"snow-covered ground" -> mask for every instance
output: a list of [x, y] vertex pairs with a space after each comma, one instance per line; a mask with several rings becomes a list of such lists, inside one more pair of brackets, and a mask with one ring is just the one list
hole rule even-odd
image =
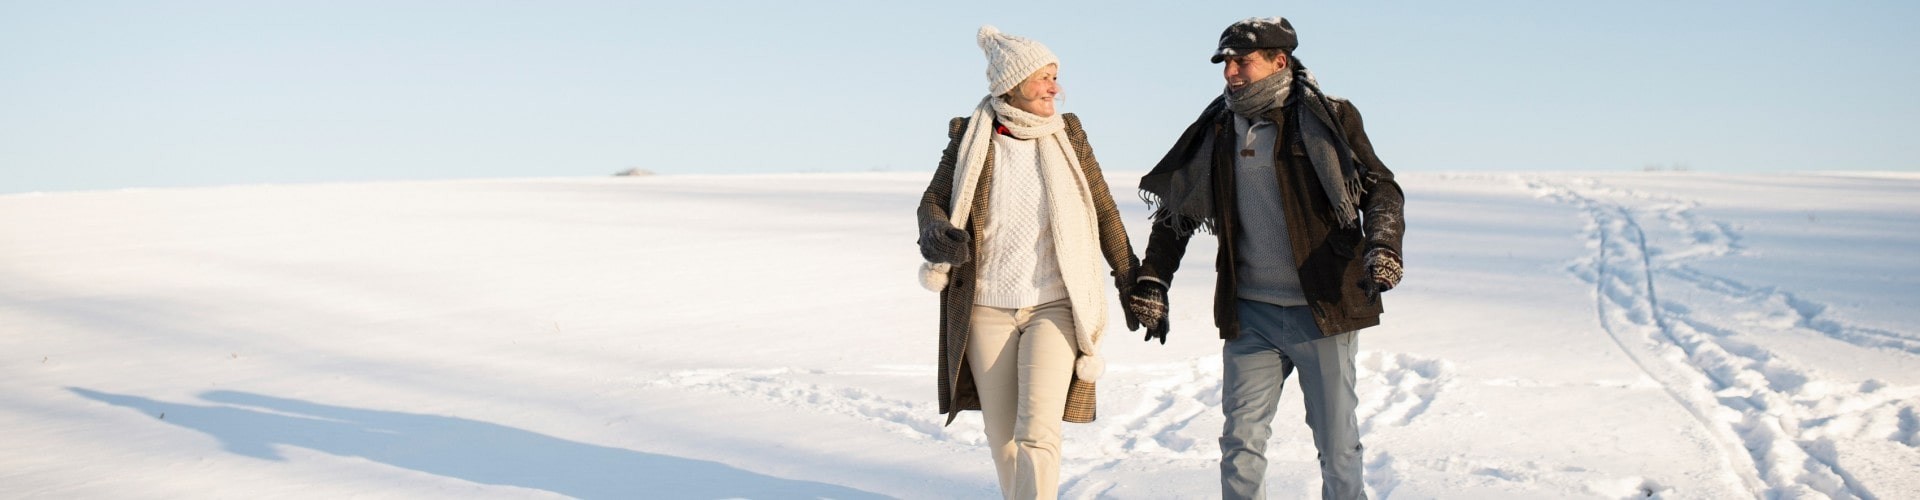
[[[0, 498], [102, 498], [873, 498], [996, 498], [977, 413], [944, 428], [934, 406], [935, 297], [916, 285], [913, 216], [925, 172], [261, 186], [0, 196]], [[1737, 175], [1639, 174], [1408, 174], [1407, 282], [1388, 295], [1385, 325], [1361, 333], [1362, 408], [1368, 482], [1373, 498], [1920, 498], [1920, 234], [1920, 177], [1911, 174]], [[1221, 346], [1210, 324], [1212, 238], [1198, 238], [1171, 296], [1175, 328], [1164, 347], [1113, 326], [1097, 423], [1067, 426], [1063, 496], [1078, 498], [1215, 498]], [[1270, 488], [1279, 499], [1318, 496], [1316, 456], [1291, 389], [1271, 449]], [[1144, 207], [1130, 195], [1137, 173], [1111, 172], [1137, 246], [1145, 243]]]

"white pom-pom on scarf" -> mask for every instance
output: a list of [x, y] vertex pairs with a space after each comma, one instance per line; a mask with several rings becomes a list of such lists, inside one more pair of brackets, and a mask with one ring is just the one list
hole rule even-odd
[[1086, 354], [1078, 357], [1075, 362], [1075, 374], [1079, 379], [1091, 382], [1096, 381], [1104, 374], [1105, 366], [1104, 357], [1094, 354]]
[[936, 264], [922, 262], [919, 271], [919, 280], [921, 285], [929, 291], [938, 292], [942, 291], [948, 284], [951, 265], [943, 263]]

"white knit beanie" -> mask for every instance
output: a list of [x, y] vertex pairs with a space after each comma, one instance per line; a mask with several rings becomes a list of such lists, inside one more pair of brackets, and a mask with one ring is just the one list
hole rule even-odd
[[988, 61], [986, 76], [989, 83], [989, 95], [994, 96], [1005, 94], [1040, 69], [1050, 64], [1058, 64], [1058, 59], [1047, 47], [1034, 40], [1001, 32], [990, 24], [980, 28], [977, 34], [977, 41]]

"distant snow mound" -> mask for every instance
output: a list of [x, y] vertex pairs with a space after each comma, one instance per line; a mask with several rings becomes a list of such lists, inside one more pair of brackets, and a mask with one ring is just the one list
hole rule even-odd
[[640, 177], [656, 175], [653, 171], [641, 168], [634, 167], [615, 173], [614, 176]]

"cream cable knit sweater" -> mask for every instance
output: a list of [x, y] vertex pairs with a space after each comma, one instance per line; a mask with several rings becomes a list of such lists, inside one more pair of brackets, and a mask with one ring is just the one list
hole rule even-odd
[[[1053, 204], [1045, 206], [1055, 259], [1051, 259], [1058, 269], [1073, 308], [1076, 347], [1080, 355], [1075, 362], [1075, 374], [1086, 381], [1097, 380], [1104, 372], [1104, 359], [1098, 350], [1107, 319], [1107, 301], [1102, 290], [1106, 280], [1091, 188], [1059, 115], [1039, 118], [988, 95], [977, 106], [959, 143], [952, 176], [953, 184], [948, 214], [953, 227], [966, 227], [980, 171], [997, 136], [992, 127], [995, 115], [1006, 119], [1014, 134], [1028, 136], [1036, 152], [1029, 157], [1041, 165], [1042, 187]], [[929, 290], [940, 291], [947, 286], [952, 265], [923, 263], [919, 273], [921, 284]], [[1063, 162], [1057, 167], [1047, 167], [1054, 162]], [[981, 277], [976, 266], [975, 279]]]
[[993, 138], [996, 160], [991, 196], [992, 216], [985, 221], [981, 267], [975, 297], [975, 304], [1004, 308], [1020, 308], [1031, 307], [1068, 297], [1067, 289], [1061, 275], [1050, 220], [1050, 203], [1035, 142], [996, 134]]

